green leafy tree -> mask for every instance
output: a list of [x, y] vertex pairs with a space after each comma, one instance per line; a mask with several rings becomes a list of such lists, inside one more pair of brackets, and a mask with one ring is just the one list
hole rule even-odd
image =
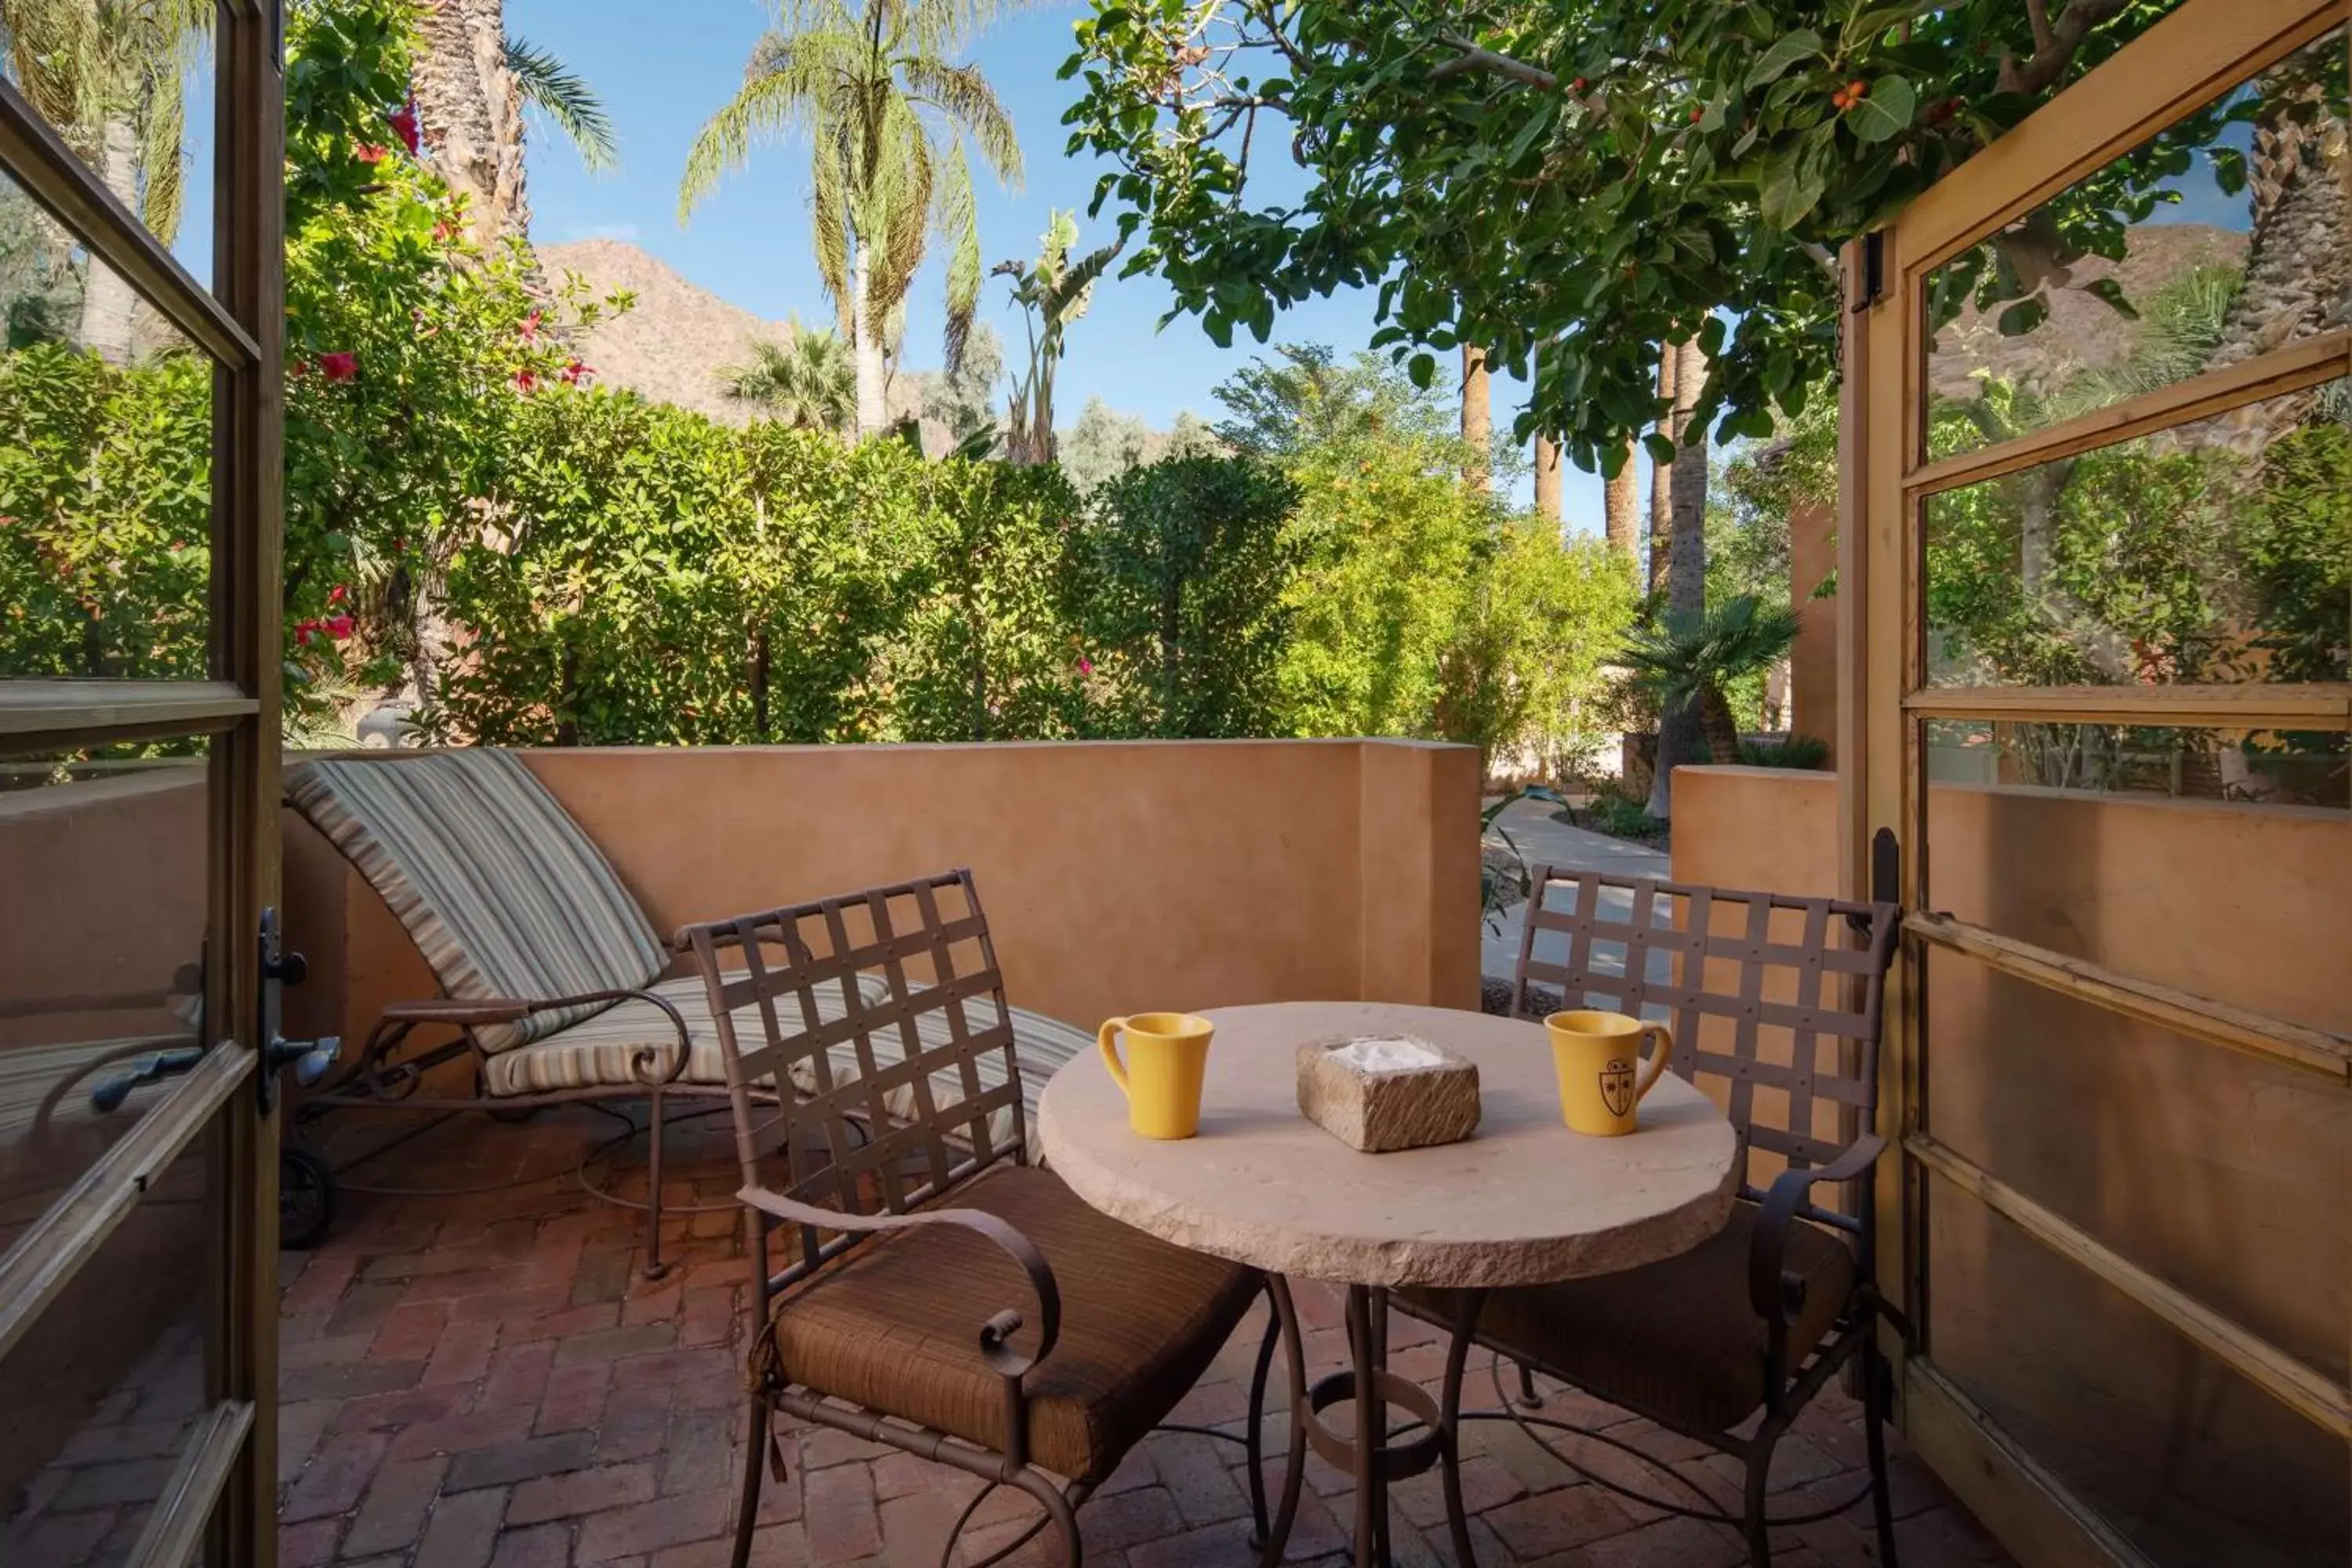
[[1087, 674], [1115, 692], [1100, 724], [1108, 733], [1172, 738], [1246, 736], [1276, 732], [1280, 668], [1293, 617], [1287, 596], [1299, 563], [1298, 545], [1286, 524], [1299, 491], [1278, 469], [1253, 458], [1174, 457], [1124, 473], [1107, 484], [1079, 536], [1070, 581], [1087, 645]]
[[1432, 732], [1440, 688], [1440, 658], [1452, 644], [1487, 553], [1495, 515], [1490, 500], [1462, 484], [1454, 441], [1359, 439], [1308, 448], [1286, 466], [1303, 494], [1293, 522], [1304, 562], [1289, 595], [1295, 619], [1281, 673], [1289, 727], [1302, 735], [1426, 735]]
[[679, 194], [682, 219], [763, 139], [805, 133], [812, 148], [812, 230], [822, 280], [843, 321], [856, 356], [858, 437], [867, 440], [886, 430], [886, 347], [933, 238], [947, 247], [945, 359], [950, 371], [959, 365], [980, 294], [982, 265], [967, 141], [1004, 181], [1018, 183], [1024, 163], [1012, 120], [978, 68], [952, 58], [1003, 6], [987, 0], [798, 0], [779, 8], [780, 25], [758, 40], [737, 94], [704, 126], [689, 152]]
[[750, 359], [719, 372], [720, 391], [729, 398], [752, 405], [784, 426], [841, 435], [852, 426], [856, 411], [855, 371], [846, 347], [837, 334], [826, 329], [806, 327], [794, 316], [790, 319], [788, 339], [782, 343], [762, 337], [749, 341]]
[[[1388, 345], [1429, 385], [1441, 356], [1468, 342], [1535, 387], [1517, 435], [1554, 434], [1580, 467], [1614, 468], [1660, 414], [1656, 345], [1696, 338], [1712, 366], [1692, 428], [1762, 437], [1832, 376], [1840, 299], [1833, 254], [2157, 19], [2162, 0], [2075, 0], [2045, 7], [1973, 0], [1954, 6], [1667, 4], [1482, 4], [1437, 11], [1402, 0], [1273, 6], [1248, 0], [1098, 0], [1064, 70], [1083, 85], [1067, 117], [1073, 147], [1113, 161], [1096, 195], [1136, 239], [1128, 267], [1158, 274], [1219, 342], [1241, 326], [1265, 339], [1280, 307], [1345, 286], [1376, 287]], [[2045, 229], [2003, 233], [1978, 260], [1954, 268], [1943, 308], [2022, 303], [2071, 257], [2118, 252], [2125, 225], [2165, 199], [2196, 149], [2219, 162], [2221, 122], [2253, 113], [2237, 103], [2193, 116], [2078, 188]], [[1292, 151], [1308, 178], [1260, 191], [1249, 177], [1269, 145]]]
[[1118, 412], [1097, 395], [1089, 397], [1073, 426], [1057, 439], [1058, 462], [1079, 495], [1089, 498], [1111, 481], [1156, 459], [1163, 441], [1140, 416]]

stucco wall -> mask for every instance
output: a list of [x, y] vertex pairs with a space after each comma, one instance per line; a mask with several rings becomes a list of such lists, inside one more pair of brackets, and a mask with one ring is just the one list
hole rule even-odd
[[[664, 935], [681, 923], [839, 892], [960, 865], [972, 868], [1013, 1002], [1087, 1026], [1112, 1013], [1297, 998], [1374, 996], [1475, 1007], [1477, 991], [1476, 754], [1472, 749], [1404, 742], [1244, 742], [550, 751], [527, 753], [527, 762], [608, 855]], [[289, 999], [289, 1016], [309, 1029], [361, 1037], [385, 1001], [435, 992], [428, 971], [379, 900], [316, 835], [289, 816], [285, 845], [289, 939], [312, 959], [312, 981]]]
[[[1958, 954], [1927, 960], [1927, 1126], [1937, 1139], [2139, 1264], [2341, 1384], [2352, 1358], [2352, 1235], [2342, 1217], [2352, 1179], [2352, 1092], [2309, 1074], [2147, 1026], [1992, 973]], [[2192, 1348], [2144, 1310], [1939, 1180], [1927, 1196], [1928, 1340], [1935, 1361], [2138, 1539], [2240, 1563], [2341, 1561], [2348, 1518], [2344, 1447]], [[1927, 858], [1931, 905], [1999, 931], [2193, 993], [2319, 1028], [2352, 1033], [2352, 817], [2342, 812], [1958, 784], [1930, 788]], [[1830, 775], [1696, 767], [1677, 776], [1673, 867], [1678, 880], [1811, 892], [1834, 891], [1835, 784]]]

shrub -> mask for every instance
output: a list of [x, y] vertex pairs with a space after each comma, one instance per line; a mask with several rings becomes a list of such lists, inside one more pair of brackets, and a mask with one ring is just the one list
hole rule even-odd
[[1829, 760], [1830, 747], [1827, 742], [1817, 737], [1791, 732], [1778, 740], [1759, 742], [1743, 740], [1738, 746], [1738, 759], [1741, 765], [1810, 770], [1822, 768]]

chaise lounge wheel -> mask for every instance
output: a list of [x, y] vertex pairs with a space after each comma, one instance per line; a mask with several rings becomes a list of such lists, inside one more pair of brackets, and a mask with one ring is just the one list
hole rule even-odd
[[336, 1183], [333, 1171], [322, 1157], [306, 1149], [285, 1147], [280, 1150], [279, 1194], [280, 1247], [294, 1250], [308, 1250], [322, 1240], [331, 1227], [336, 1213]]

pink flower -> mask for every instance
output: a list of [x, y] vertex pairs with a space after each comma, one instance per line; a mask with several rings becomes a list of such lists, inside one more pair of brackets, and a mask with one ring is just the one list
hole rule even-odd
[[572, 358], [561, 373], [562, 380], [568, 384], [577, 384], [593, 377], [596, 373], [576, 358]]
[[1094, 670], [1094, 667], [1090, 658], [1081, 656], [1077, 662], [1076, 668], [1081, 676], [1090, 676]]
[[520, 326], [520, 335], [525, 343], [536, 343], [542, 313], [538, 310], [532, 310]]
[[448, 219], [444, 219], [437, 223], [433, 232], [433, 240], [437, 243], [450, 243], [456, 238], [458, 231], [456, 225]]
[[362, 143], [356, 146], [355, 154], [362, 163], [372, 165], [379, 163], [389, 155], [389, 149], [383, 144]]
[[315, 639], [320, 628], [320, 623], [313, 619], [306, 619], [298, 623], [295, 628], [295, 634], [298, 646], [307, 647]]
[[518, 390], [527, 394], [532, 392], [538, 384], [535, 373], [527, 368], [516, 371], [512, 378], [513, 384]]
[[338, 584], [331, 589], [328, 597], [330, 606], [343, 604], [349, 596], [348, 584]]
[[318, 359], [319, 369], [329, 381], [341, 383], [354, 380], [357, 373], [357, 361], [355, 352], [332, 352], [320, 354]]
[[352, 616], [346, 613], [329, 617], [321, 624], [329, 636], [338, 641], [349, 638], [353, 633], [355, 624]]
[[420, 146], [420, 137], [416, 106], [413, 96], [403, 107], [387, 117], [387, 122], [400, 138], [411, 156], [418, 155]]

